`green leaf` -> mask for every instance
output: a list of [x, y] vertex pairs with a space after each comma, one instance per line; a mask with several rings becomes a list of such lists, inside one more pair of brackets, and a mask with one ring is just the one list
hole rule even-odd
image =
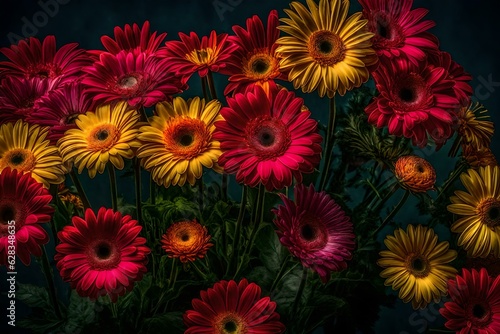
[[18, 282], [17, 285], [16, 299], [22, 301], [28, 306], [33, 308], [38, 307], [47, 310], [52, 310], [53, 308], [46, 288], [37, 286], [30, 284], [23, 284]]
[[30, 330], [34, 333], [40, 333], [44, 334], [49, 333], [54, 330], [58, 328], [63, 322], [63, 320], [59, 320], [54, 318], [50, 318], [42, 316], [31, 316], [20, 320], [16, 322], [16, 326]]
[[160, 314], [155, 316], [151, 318], [145, 319], [144, 324], [142, 328], [143, 331], [140, 333], [165, 333], [165, 329], [168, 329], [168, 334], [180, 334], [184, 333], [184, 327], [182, 315], [182, 312], [168, 312], [170, 313]]
[[90, 324], [95, 321], [96, 317], [96, 304], [87, 298], [83, 298], [78, 295], [75, 290], [72, 290], [70, 298], [70, 302], [68, 307], [67, 316], [67, 320], [64, 324], [60, 329], [63, 333], [71, 334], [80, 332], [86, 325]]
[[278, 272], [280, 268], [282, 262], [288, 254], [288, 251], [282, 246], [276, 233], [272, 225], [266, 224], [258, 233], [256, 240], [255, 245], [259, 252], [259, 257], [263, 264], [270, 272], [274, 274]]

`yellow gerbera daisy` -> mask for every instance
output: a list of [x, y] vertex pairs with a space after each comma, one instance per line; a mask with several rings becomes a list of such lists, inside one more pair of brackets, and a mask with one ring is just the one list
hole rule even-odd
[[14, 124], [10, 123], [3, 124], [0, 128], [0, 172], [7, 167], [26, 173], [31, 172], [32, 177], [38, 182], [42, 183], [45, 188], [49, 188], [49, 184], [59, 184], [63, 182], [66, 170], [63, 165], [61, 157], [56, 146], [50, 145], [50, 141], [46, 139], [48, 132], [48, 128], [35, 125], [30, 125], [20, 120]]
[[116, 168], [121, 170], [124, 166], [124, 162], [123, 158], [131, 159], [134, 155], [133, 148], [139, 145], [137, 140], [139, 115], [136, 110], [129, 110], [127, 102], [120, 102], [113, 106], [109, 105], [103, 105], [98, 107], [95, 112], [88, 112], [85, 114], [79, 115], [75, 122], [77, 128], [68, 130], [62, 138], [57, 142], [64, 162], [74, 159], [74, 164], [78, 169], [78, 173], [82, 173], [83, 169], [87, 167], [90, 178], [94, 178], [97, 172], [102, 174], [108, 161], [112, 163]]
[[463, 247], [471, 257], [480, 257], [485, 258], [492, 252], [496, 257], [500, 257], [500, 167], [496, 166], [479, 167], [478, 171], [471, 169], [464, 173], [460, 176], [461, 180], [467, 191], [455, 191], [455, 195], [450, 198], [452, 204], [448, 205], [448, 211], [464, 217], [457, 220], [451, 227], [452, 232], [460, 234], [458, 241], [458, 245]]
[[156, 115], [149, 118], [150, 125], [141, 127], [139, 137], [142, 145], [137, 152], [137, 156], [142, 159], [143, 167], [152, 173], [153, 180], [158, 184], [167, 187], [171, 185], [184, 185], [186, 181], [193, 186], [197, 178], [201, 178], [203, 166], [220, 170], [216, 162], [221, 154], [220, 143], [212, 139], [212, 134], [215, 129], [214, 122], [223, 119], [219, 113], [221, 106], [219, 101], [213, 100], [205, 104], [205, 100], [196, 97], [187, 101], [180, 97], [175, 97], [172, 103], [164, 102], [156, 105]]
[[487, 120], [490, 116], [486, 115], [487, 111], [482, 104], [478, 103], [472, 104], [472, 102], [469, 106], [461, 108], [458, 114], [459, 124], [458, 132], [462, 139], [462, 144], [471, 145], [476, 148], [489, 147], [494, 131], [494, 123]]
[[291, 3], [291, 10], [285, 9], [286, 14], [291, 18], [280, 19], [285, 24], [277, 27], [292, 36], [281, 37], [277, 41], [277, 53], [281, 55], [280, 67], [285, 71], [290, 70], [288, 77], [294, 84], [295, 89], [301, 87], [303, 92], [311, 92], [317, 89], [321, 97], [327, 94], [331, 99], [337, 91], [342, 96], [348, 90], [358, 87], [369, 79], [369, 71], [366, 66], [374, 65], [378, 60], [375, 52], [372, 48], [371, 38], [373, 34], [367, 30], [367, 20], [363, 19], [361, 11], [348, 17], [349, 0], [320, 0], [318, 5], [312, 0], [307, 0], [308, 9], [302, 4], [296, 1]]
[[449, 249], [449, 243], [445, 241], [438, 243], [438, 237], [432, 229], [420, 225], [416, 227], [408, 225], [407, 230], [399, 229], [392, 235], [387, 236], [384, 242], [388, 249], [380, 252], [381, 257], [376, 263], [385, 269], [379, 275], [385, 279], [385, 286], [391, 286], [395, 290], [399, 290], [399, 298], [406, 303], [411, 301], [414, 309], [423, 308], [433, 300], [437, 303], [447, 292], [447, 280], [454, 277], [458, 270], [447, 264], [456, 258], [457, 252]]

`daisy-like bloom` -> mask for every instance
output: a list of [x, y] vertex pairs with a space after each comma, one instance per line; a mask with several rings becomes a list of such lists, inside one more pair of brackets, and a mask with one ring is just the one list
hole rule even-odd
[[400, 228], [395, 231], [394, 236], [388, 235], [384, 241], [388, 249], [380, 252], [380, 258], [376, 263], [385, 269], [379, 275], [385, 279], [385, 286], [391, 286], [395, 290], [399, 290], [399, 298], [406, 303], [411, 301], [414, 309], [424, 308], [433, 300], [438, 303], [440, 299], [447, 291], [447, 280], [454, 277], [456, 273], [456, 269], [448, 264], [456, 258], [458, 252], [449, 249], [449, 243], [445, 241], [438, 243], [438, 236], [432, 229], [419, 225], [415, 227], [409, 224], [406, 231]]
[[32, 124], [36, 124], [49, 127], [49, 133], [48, 138], [52, 145], [56, 145], [57, 142], [64, 134], [68, 129], [76, 128], [75, 119], [81, 114], [93, 109], [93, 101], [84, 91], [84, 86], [80, 83], [75, 81], [67, 84], [59, 89], [51, 91], [46, 95], [39, 99], [36, 112], [28, 113], [27, 121]]
[[380, 93], [365, 109], [370, 123], [380, 127], [388, 126], [389, 133], [398, 136], [402, 136], [412, 139], [413, 145], [424, 147], [427, 143], [429, 134], [439, 149], [453, 133], [454, 110], [460, 105], [453, 89], [454, 82], [448, 79], [447, 73], [442, 67], [429, 67], [425, 62], [415, 65], [405, 59], [399, 58], [398, 59], [382, 61], [373, 75], [377, 88]]
[[38, 182], [42, 183], [47, 188], [52, 184], [59, 184], [63, 182], [66, 170], [62, 163], [61, 157], [56, 146], [49, 145], [49, 140], [45, 140], [48, 134], [48, 129], [35, 125], [31, 125], [20, 120], [15, 123], [8, 123], [0, 126], [0, 173], [7, 167], [17, 170], [22, 173], [27, 173], [31, 172], [31, 176]]
[[296, 97], [294, 93], [283, 89], [279, 91], [272, 90], [270, 96], [259, 86], [255, 86], [254, 91], [226, 98], [229, 106], [222, 108], [221, 113], [224, 119], [215, 123], [216, 129], [213, 137], [219, 141], [223, 152], [218, 161], [219, 165], [228, 173], [236, 173], [237, 181], [254, 188], [261, 182], [267, 190], [278, 189], [291, 185], [293, 176], [299, 184], [302, 180], [302, 173], [312, 173], [320, 160], [322, 138], [317, 132], [317, 122], [310, 118], [310, 112], [301, 110], [303, 99]]
[[478, 171], [470, 169], [459, 177], [467, 191], [466, 192], [459, 190], [455, 191], [455, 195], [450, 198], [451, 204], [447, 208], [450, 212], [461, 216], [451, 227], [452, 232], [460, 234], [458, 241], [458, 245], [463, 247], [467, 251], [469, 256], [476, 257], [486, 257], [493, 253], [496, 257], [500, 257], [500, 166], [479, 167]]
[[83, 66], [87, 66], [91, 64], [91, 59], [84, 49], [78, 49], [78, 43], [71, 43], [64, 45], [58, 49], [56, 47], [56, 41], [55, 37], [51, 35], [46, 37], [41, 43], [36, 37], [31, 37], [26, 40], [21, 40], [18, 45], [13, 45], [9, 47], [1, 48], [0, 52], [7, 57], [9, 61], [0, 62], [0, 77], [7, 76], [22, 76], [28, 78], [36, 77], [54, 79], [60, 79], [60, 84], [73, 81], [81, 75], [81, 70]]
[[[47, 233], [41, 225], [43, 223], [49, 222], [55, 210], [49, 204], [52, 198], [47, 189], [33, 179], [29, 173], [24, 174], [6, 167], [0, 174], [0, 265], [7, 265], [8, 255], [13, 255], [9, 250], [9, 245], [15, 245], [15, 253], [24, 264], [29, 265], [31, 260], [30, 255], [41, 256], [42, 252], [40, 245], [46, 244], [49, 240]], [[15, 234], [9, 233], [10, 221], [15, 221]], [[14, 243], [9, 243], [9, 235], [15, 236]]]
[[462, 275], [457, 275], [455, 279], [450, 279], [448, 283], [448, 290], [451, 300], [445, 303], [439, 311], [446, 320], [445, 326], [459, 334], [479, 333], [490, 334], [500, 333], [500, 276], [493, 278], [490, 277], [487, 270], [483, 268], [479, 272], [473, 269], [470, 271], [466, 269], [462, 269]]
[[435, 170], [429, 162], [421, 157], [409, 155], [410, 156], [403, 156], [398, 159], [395, 164], [395, 175], [402, 187], [416, 193], [421, 192], [425, 192], [429, 190], [434, 189], [434, 185], [436, 181], [436, 175]]
[[57, 267], [64, 281], [69, 282], [72, 288], [76, 290], [80, 296], [94, 300], [101, 296], [108, 295], [114, 303], [118, 297], [133, 289], [134, 281], [140, 281], [146, 272], [147, 256], [151, 251], [146, 245], [146, 239], [138, 236], [142, 227], [128, 215], [124, 216], [119, 212], [101, 207], [96, 215], [90, 208], [86, 210], [84, 219], [77, 216], [72, 217], [72, 225], [66, 226], [57, 234], [61, 243], [57, 245], [55, 257]]
[[189, 36], [183, 33], [179, 33], [179, 37], [181, 41], [167, 41], [165, 47], [158, 50], [158, 56], [167, 58], [172, 70], [179, 76], [183, 76], [183, 82], [187, 82], [193, 73], [198, 72], [200, 77], [205, 77], [209, 71], [226, 73], [226, 66], [231, 65], [228, 61], [232, 53], [238, 46], [228, 39], [228, 35], [224, 33], [217, 35], [215, 31], [211, 31], [210, 36], [204, 36], [200, 39], [196, 32], [191, 32]]
[[8, 77], [1, 81], [0, 90], [0, 125], [9, 122], [14, 122], [20, 119], [25, 121], [28, 116], [37, 112], [38, 112], [39, 108], [38, 102], [52, 90], [57, 84], [58, 80], [43, 79], [36, 77], [31, 78], [15, 77]]
[[295, 202], [280, 194], [283, 204], [272, 210], [276, 217], [273, 221], [279, 229], [278, 234], [281, 243], [288, 248], [292, 255], [298, 258], [304, 267], [312, 269], [318, 273], [324, 283], [328, 282], [332, 271], [340, 271], [347, 267], [346, 260], [352, 259], [352, 252], [355, 246], [353, 230], [353, 225], [350, 219], [336, 202], [324, 192], [317, 193], [313, 186], [306, 187], [300, 183], [294, 188]]
[[200, 291], [201, 299], [196, 298], [192, 300], [192, 304], [193, 310], [186, 311], [183, 316], [184, 322], [187, 327], [185, 334], [211, 333], [232, 333], [236, 334], [265, 333], [283, 333], [286, 327], [281, 323], [279, 314], [275, 312], [276, 304], [267, 297], [261, 298], [261, 288], [254, 283], [248, 283], [247, 279], [243, 279], [238, 283], [233, 280], [229, 281], [219, 281], [206, 291]]
[[368, 20], [368, 30], [375, 34], [372, 39], [373, 47], [379, 56], [391, 58], [396, 57], [405, 57], [415, 64], [424, 60], [429, 52], [438, 52], [438, 39], [427, 31], [436, 25], [432, 20], [421, 20], [429, 11], [423, 8], [411, 9], [414, 0], [358, 0], [363, 8], [363, 17]]
[[75, 166], [80, 174], [87, 167], [90, 178], [94, 178], [97, 172], [102, 174], [108, 161], [115, 167], [120, 170], [124, 168], [124, 162], [123, 158], [130, 159], [134, 156], [133, 148], [139, 145], [137, 140], [139, 113], [135, 110], [128, 110], [128, 106], [125, 102], [121, 102], [113, 106], [109, 105], [100, 105], [94, 112], [89, 112], [79, 115], [75, 122], [77, 128], [68, 130], [62, 138], [58, 140], [58, 145], [62, 158], [64, 162], [73, 161]]
[[198, 223], [196, 219], [191, 221], [187, 220], [174, 223], [170, 226], [162, 237], [161, 243], [163, 248], [170, 258], [179, 258], [182, 263], [191, 262], [195, 261], [197, 257], [203, 259], [209, 248], [213, 246], [210, 242], [211, 237], [208, 233], [207, 228]]
[[[158, 49], [160, 45], [166, 37], [167, 33], [162, 33], [157, 35], [156, 31], [152, 33], [150, 31], [150, 22], [146, 20], [140, 28], [135, 22], [132, 26], [127, 23], [124, 28], [117, 26], [114, 29], [114, 39], [105, 35], [101, 37], [101, 41], [106, 50], [110, 53], [117, 54], [123, 50], [129, 52], [137, 51], [146, 53], [147, 54], [154, 54]], [[99, 54], [101, 51], [97, 51]]]
[[89, 93], [93, 94], [96, 104], [108, 103], [125, 100], [131, 107], [136, 108], [143, 106], [150, 107], [159, 102], [165, 100], [174, 94], [180, 93], [185, 88], [173, 74], [168, 69], [169, 64], [168, 60], [155, 57], [144, 53], [139, 53], [122, 51], [115, 55], [108, 53], [102, 53], [99, 59], [91, 66], [84, 68], [86, 75], [82, 81], [87, 87]]
[[231, 55], [231, 57], [226, 61], [232, 65], [227, 68], [231, 71], [229, 79], [229, 84], [225, 87], [224, 95], [228, 95], [232, 92], [237, 93], [242, 93], [256, 84], [262, 86], [266, 92], [270, 91], [269, 85], [274, 85], [274, 79], [287, 80], [287, 75], [280, 69], [279, 62], [279, 58], [276, 52], [277, 44], [275, 43], [279, 36], [279, 31], [277, 27], [279, 23], [278, 14], [277, 10], [272, 10], [269, 14], [267, 24], [267, 31], [264, 27], [263, 23], [259, 17], [255, 15], [246, 21], [246, 31], [243, 27], [235, 26], [232, 28], [236, 35], [228, 38], [240, 47]]
[[277, 41], [278, 46], [277, 51], [281, 55], [280, 65], [281, 69], [289, 72], [288, 78], [293, 84], [295, 89], [301, 87], [303, 92], [311, 92], [317, 89], [320, 96], [328, 95], [331, 99], [337, 91], [341, 95], [369, 80], [369, 72], [368, 67], [376, 64], [377, 60], [376, 54], [372, 47], [371, 39], [373, 35], [366, 27], [367, 21], [363, 19], [361, 13], [356, 13], [348, 18], [349, 0], [319, 0], [319, 6], [312, 0], [307, 0], [308, 9], [299, 2], [295, 1], [290, 4], [292, 10], [284, 9], [289, 17], [280, 20], [285, 24], [277, 28], [292, 36], [281, 37]]
[[470, 145], [478, 149], [482, 147], [489, 147], [494, 133], [494, 123], [489, 120], [488, 110], [480, 103], [469, 104], [469, 106], [461, 108], [457, 115], [459, 123], [459, 127], [457, 131], [461, 138], [463, 144]]
[[164, 102], [156, 105], [156, 115], [149, 118], [149, 125], [141, 127], [138, 138], [141, 142], [137, 155], [145, 169], [151, 172], [153, 180], [159, 185], [169, 186], [174, 185], [182, 186], [187, 182], [193, 186], [198, 178], [202, 178], [203, 167], [213, 168], [217, 171], [221, 170], [216, 163], [221, 153], [219, 142], [213, 139], [213, 133], [215, 129], [214, 123], [222, 118], [219, 113], [221, 106], [219, 101], [213, 100], [207, 103], [198, 97], [186, 101], [181, 97], [175, 97], [172, 103]]
[[480, 167], [490, 166], [494, 166], [498, 165], [497, 161], [494, 155], [489, 147], [485, 147], [477, 148], [470, 144], [468, 145], [462, 145], [462, 149], [463, 155], [470, 167], [476, 169]]

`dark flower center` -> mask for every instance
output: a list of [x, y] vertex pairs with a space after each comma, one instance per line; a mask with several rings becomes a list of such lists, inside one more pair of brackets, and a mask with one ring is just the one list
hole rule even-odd
[[189, 240], [190, 238], [191, 237], [187, 234], [183, 234], [181, 237], [181, 240], [185, 242]]
[[478, 205], [477, 210], [478, 215], [482, 218], [482, 222], [484, 223], [492, 229], [500, 225], [500, 201], [495, 198], [489, 198], [484, 200]]
[[131, 88], [137, 85], [138, 84], [138, 80], [136, 77], [132, 76], [128, 76], [123, 78], [120, 80], [120, 85], [124, 88]]
[[473, 316], [479, 319], [483, 318], [486, 314], [487, 313], [485, 309], [482, 305], [476, 304], [475, 304], [472, 309], [472, 312]]
[[316, 236], [316, 229], [315, 229], [310, 225], [307, 224], [307, 225], [302, 226], [301, 231], [301, 235], [304, 239], [309, 241], [313, 240]]
[[425, 264], [420, 258], [416, 258], [418, 259], [413, 260], [412, 265], [413, 269], [417, 271], [423, 271], [421, 270], [425, 269]]
[[77, 119], [79, 115], [80, 114], [75, 112], [75, 113], [70, 114], [66, 119], [67, 120], [63, 123], [66, 124], [74, 124], [76, 119]]
[[413, 88], [405, 87], [399, 91], [399, 97], [402, 101], [407, 102], [414, 102], [416, 98], [416, 96], [415, 92]]
[[194, 139], [192, 134], [188, 133], [184, 134], [182, 134], [179, 139], [179, 144], [183, 146], [189, 146], [193, 143]]
[[10, 161], [12, 165], [16, 166], [22, 164], [25, 160], [25, 155], [20, 152], [14, 153], [11, 157]]
[[430, 266], [428, 260], [419, 255], [413, 255], [408, 258], [406, 264], [407, 270], [416, 277], [420, 278], [425, 277], [429, 274], [430, 270]]
[[252, 64], [252, 71], [260, 74], [265, 73], [269, 70], [270, 65], [265, 59], [257, 58]]
[[9, 223], [7, 222], [14, 220], [15, 216], [15, 212], [13, 207], [8, 205], [3, 207], [2, 207], [0, 211], [0, 223], [5, 225]]
[[237, 324], [233, 321], [229, 321], [224, 324], [224, 330], [227, 332], [231, 333], [236, 332], [237, 328]]
[[308, 50], [311, 57], [315, 59], [316, 62], [323, 66], [331, 66], [345, 59], [346, 48], [341, 38], [336, 34], [328, 30], [320, 30], [315, 32], [309, 37], [308, 46]]
[[391, 39], [392, 35], [389, 23], [385, 17], [381, 17], [379, 16], [376, 21], [376, 34], [381, 37], [385, 39]]
[[332, 43], [329, 41], [320, 41], [317, 46], [319, 51], [324, 54], [328, 54], [332, 51], [334, 47]]
[[500, 211], [499, 207], [493, 207], [488, 210], [488, 215], [491, 220], [498, 220], [500, 217]]
[[249, 147], [254, 153], [257, 156], [263, 160], [275, 158], [284, 154], [287, 150], [291, 142], [291, 137], [287, 127], [280, 119], [276, 119], [268, 116], [263, 116], [250, 121], [246, 128], [246, 140]]
[[96, 255], [99, 259], [104, 260], [109, 259], [111, 255], [111, 248], [109, 244], [107, 243], [101, 243], [97, 245], [95, 249]]
[[42, 78], [46, 78], [49, 77], [50, 73], [48, 70], [41, 70], [37, 73], [38, 75], [38, 76]]
[[270, 130], [272, 129], [265, 128], [263, 129], [262, 129], [260, 134], [259, 135], [259, 141], [261, 145], [267, 147], [272, 145], [275, 141], [275, 136]]
[[108, 131], [104, 129], [100, 130], [96, 133], [95, 138], [100, 141], [103, 141], [107, 139], [109, 135]]
[[423, 173], [425, 170], [423, 166], [419, 164], [416, 166], [416, 168], [419, 173]]

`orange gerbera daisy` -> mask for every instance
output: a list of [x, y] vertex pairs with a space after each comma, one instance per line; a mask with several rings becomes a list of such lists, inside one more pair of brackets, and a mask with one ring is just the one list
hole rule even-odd
[[401, 156], [396, 162], [394, 171], [396, 176], [403, 188], [407, 189], [413, 192], [425, 192], [434, 188], [436, 177], [435, 171], [433, 167], [429, 162], [422, 158], [417, 156]]
[[169, 257], [179, 258], [182, 263], [191, 262], [195, 261], [197, 257], [203, 259], [209, 248], [214, 245], [209, 242], [211, 238], [206, 228], [200, 224], [195, 219], [191, 221], [188, 220], [177, 222], [171, 225], [163, 236], [161, 241], [163, 250], [164, 249]]

